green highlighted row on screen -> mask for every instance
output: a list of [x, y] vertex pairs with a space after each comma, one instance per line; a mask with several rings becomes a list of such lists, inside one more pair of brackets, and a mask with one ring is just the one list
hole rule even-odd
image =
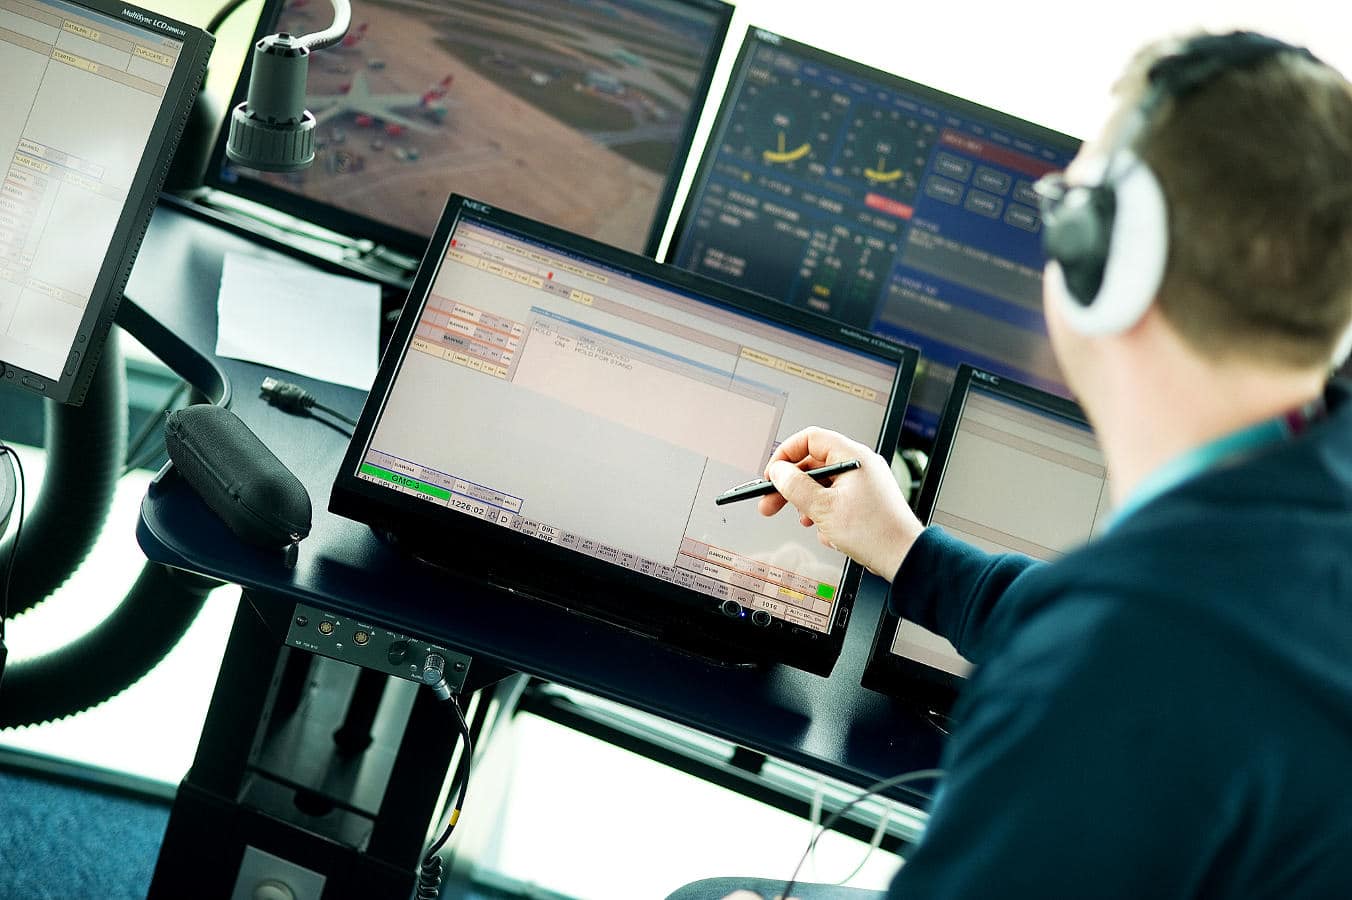
[[442, 500], [449, 500], [451, 495], [450, 491], [395, 472], [390, 471], [368, 464], [363, 464], [360, 469], [362, 473], [415, 491]]
[[[449, 491], [404, 475], [393, 472], [368, 464], [363, 464], [360, 471], [364, 474], [443, 500], [449, 500], [451, 495]], [[817, 597], [827, 600], [832, 600], [835, 592], [834, 586], [820, 582], [817, 589]]]

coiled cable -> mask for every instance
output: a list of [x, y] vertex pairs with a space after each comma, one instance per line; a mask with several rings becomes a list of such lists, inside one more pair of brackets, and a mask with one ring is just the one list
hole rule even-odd
[[420, 866], [415, 893], [416, 900], [436, 900], [440, 897], [443, 873], [443, 863], [439, 854], [449, 839], [457, 823], [464, 804], [473, 752], [473, 743], [470, 730], [458, 703], [454, 697], [449, 697], [449, 702], [454, 714], [461, 737], [461, 754], [457, 764], [451, 792], [456, 795], [446, 826], [439, 836], [428, 849]]

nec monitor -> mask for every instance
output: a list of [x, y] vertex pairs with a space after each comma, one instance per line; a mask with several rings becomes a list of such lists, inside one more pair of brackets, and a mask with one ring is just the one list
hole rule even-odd
[[0, 269], [0, 380], [57, 401], [78, 404], [83, 400], [183, 126], [200, 85], [214, 38], [200, 30], [124, 3], [95, 0], [5, 0], [0, 5]]
[[918, 353], [912, 349], [479, 203], [453, 197], [429, 247], [335, 483], [330, 509], [394, 535], [414, 552], [474, 578], [608, 620], [698, 654], [727, 663], [779, 661], [826, 675], [836, 659], [860, 580], [861, 567], [822, 544], [792, 516], [761, 517], [754, 502], [716, 506], [715, 496], [758, 475], [780, 440], [811, 423], [834, 428], [876, 449], [896, 438]]
[[968, 362], [1062, 395], [1068, 394], [1049, 346], [1042, 317], [1040, 216], [1031, 185], [1038, 177], [1068, 164], [1079, 144], [1072, 138], [970, 102], [758, 29], [749, 31], [665, 259], [679, 266], [916, 346], [923, 356], [906, 423], [908, 442], [926, 446], [932, 436], [958, 364]]
[[[241, 169], [226, 160], [224, 129], [207, 172], [210, 184], [343, 233], [421, 255], [449, 193], [459, 192], [625, 249], [655, 254], [733, 9], [719, 0], [466, 0], [438, 3], [409, 0], [352, 0], [352, 26], [342, 42], [311, 57], [306, 105], [317, 119], [315, 163], [301, 172], [279, 175]], [[332, 13], [327, 0], [268, 0], [256, 38], [278, 31], [304, 33], [328, 26]], [[236, 102], [243, 101], [249, 78], [248, 65], [238, 82]]]
[[[934, 451], [915, 509], [920, 520], [991, 553], [1020, 553], [1039, 560], [1051, 560], [1085, 542], [1106, 523], [1109, 510], [1109, 486], [1103, 457], [1088, 422], [1074, 402], [966, 365], [958, 367], [953, 391], [942, 418]], [[864, 686], [946, 713], [970, 667], [946, 639], [884, 611], [863, 679]]]

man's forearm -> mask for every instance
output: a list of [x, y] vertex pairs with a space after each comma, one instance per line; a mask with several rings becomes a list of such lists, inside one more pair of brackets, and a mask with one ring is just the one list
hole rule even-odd
[[972, 655], [991, 613], [1014, 579], [1039, 562], [1018, 554], [989, 554], [959, 540], [931, 525], [914, 543], [903, 560], [892, 583], [888, 604], [892, 612], [948, 639], [966, 658], [979, 663]]

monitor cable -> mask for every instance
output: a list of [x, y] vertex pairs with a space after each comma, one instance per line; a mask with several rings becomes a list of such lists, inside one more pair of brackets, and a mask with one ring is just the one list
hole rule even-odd
[[261, 396], [272, 406], [299, 415], [314, 415], [314, 411], [319, 411], [355, 429], [357, 421], [333, 408], [320, 403], [313, 394], [296, 384], [283, 381], [269, 376], [264, 378], [260, 387]]
[[464, 804], [474, 747], [471, 732], [456, 697], [452, 694], [444, 676], [445, 660], [438, 654], [430, 654], [424, 664], [422, 679], [436, 694], [438, 698], [449, 703], [461, 738], [461, 750], [449, 793], [455, 797], [444, 829], [426, 851], [418, 873], [414, 900], [436, 900], [440, 897], [443, 872], [443, 864], [440, 854], [457, 824]]
[[[946, 775], [945, 770], [932, 768], [912, 771], [877, 782], [867, 787], [858, 793], [843, 807], [828, 817], [812, 837], [781, 893], [782, 898], [790, 898], [793, 888], [797, 885], [799, 873], [809, 856], [813, 853], [820, 838], [854, 807], [878, 792], [917, 781], [940, 780]], [[927, 800], [931, 799], [929, 795], [921, 794]]]
[[191, 388], [187, 381], [180, 381], [174, 388], [161, 406], [148, 415], [136, 433], [128, 440], [122, 474], [124, 476], [137, 469], [148, 467], [159, 469], [155, 462], [165, 456], [163, 437], [164, 417], [178, 405]]
[[224, 24], [228, 18], [249, 0], [227, 0], [217, 11], [203, 29], [214, 36]]

